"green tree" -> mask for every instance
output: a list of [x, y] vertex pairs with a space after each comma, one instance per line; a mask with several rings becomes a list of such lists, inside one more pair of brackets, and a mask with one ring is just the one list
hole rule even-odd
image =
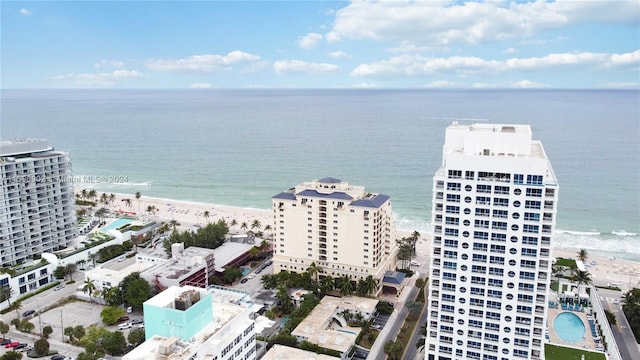
[[393, 341], [389, 341], [385, 344], [384, 348], [384, 352], [388, 355], [389, 359], [390, 360], [399, 360], [402, 358], [402, 354], [404, 350], [404, 348], [403, 344], [399, 341], [391, 342]]
[[277, 288], [276, 297], [278, 301], [279, 306], [283, 313], [289, 313], [293, 308], [293, 304], [290, 298], [286, 287], [282, 285], [281, 285]]
[[122, 303], [123, 296], [119, 287], [110, 287], [112, 288], [107, 288], [103, 290], [102, 295], [103, 299], [108, 305], [112, 306], [121, 305]]
[[64, 328], [63, 333], [65, 335], [69, 337], [69, 342], [73, 343], [74, 341], [74, 328], [71, 326]]
[[228, 267], [226, 267], [222, 275], [223, 280], [227, 283], [229, 284], [233, 283], [236, 279], [238, 279], [242, 277], [242, 270], [238, 268]]
[[106, 215], [107, 211], [107, 209], [101, 207], [101, 208], [96, 211], [95, 214], [99, 219], [99, 223], [102, 224], [104, 220], [104, 216]]
[[20, 317], [20, 311], [22, 308], [22, 302], [19, 300], [15, 300], [12, 306], [12, 309], [15, 311], [17, 318], [18, 321]]
[[206, 209], [203, 213], [203, 217], [207, 220], [207, 224], [209, 222], [208, 220], [210, 216], [210, 212], [207, 210]]
[[63, 279], [66, 277], [67, 273], [67, 269], [63, 266], [58, 266], [54, 269], [53, 274], [56, 279]]
[[359, 279], [356, 285], [356, 295], [360, 297], [364, 297], [368, 294], [368, 290], [366, 288], [366, 283], [364, 279]]
[[22, 321], [21, 320], [19, 327], [19, 329], [21, 332], [30, 333], [35, 329], [35, 325], [27, 320], [26, 319]]
[[7, 352], [4, 355], [0, 356], [0, 360], [18, 360], [22, 359], [23, 355], [24, 354], [11, 350]]
[[367, 276], [365, 280], [367, 292], [367, 294], [373, 294], [377, 293], [378, 289], [379, 280], [374, 278], [374, 277], [370, 275], [368, 276]]
[[146, 280], [139, 278], [130, 282], [123, 291], [123, 295], [124, 301], [135, 309], [142, 309], [142, 304], [151, 297], [152, 293], [150, 284]]
[[245, 234], [246, 232], [246, 228], [247, 230], [248, 226], [247, 222], [242, 222], [242, 224], [240, 226], [241, 229], [244, 230]]
[[114, 332], [110, 332], [102, 338], [102, 346], [107, 353], [111, 355], [119, 355], [124, 353], [126, 349], [127, 342], [122, 332], [116, 331]]
[[103, 322], [108, 325], [112, 325], [116, 323], [117, 323], [118, 319], [126, 314], [125, 310], [123, 308], [119, 307], [109, 306], [110, 307], [106, 307], [102, 310], [100, 315]]
[[33, 346], [35, 351], [38, 355], [46, 355], [49, 353], [49, 349], [50, 345], [46, 339], [41, 338], [35, 341]]
[[410, 266], [410, 261], [412, 257], [413, 253], [413, 247], [410, 239], [403, 238], [396, 241], [398, 245], [398, 251], [396, 256], [401, 265], [399, 268], [407, 270]]
[[420, 337], [416, 343], [416, 347], [419, 352], [423, 351], [425, 346], [427, 334], [427, 330], [426, 323], [421, 326], [419, 331]]
[[77, 326], [73, 327], [73, 335], [76, 339], [80, 339], [85, 336], [86, 332], [84, 327], [81, 325], [75, 325]]
[[278, 279], [275, 275], [271, 274], [266, 274], [261, 276], [261, 283], [265, 289], [273, 289], [277, 287], [278, 285]]
[[5, 323], [2, 321], [0, 321], [0, 334], [2, 334], [3, 339], [9, 331], [10, 329], [9, 325]]
[[8, 307], [11, 307], [11, 298], [14, 294], [14, 292], [12, 288], [8, 285], [4, 285], [0, 287], [0, 303], [5, 302], [3, 301], [8, 301]]
[[66, 272], [68, 276], [69, 274], [69, 281], [72, 281], [74, 272], [77, 270], [77, 265], [74, 263], [70, 263], [65, 266]]
[[623, 304], [622, 309], [629, 323], [631, 329], [637, 341], [640, 342], [640, 288], [634, 288], [623, 295]]
[[260, 254], [260, 250], [255, 246], [253, 246], [253, 247], [249, 249], [249, 254], [251, 258], [251, 259], [255, 260], [258, 259], [258, 258]]
[[90, 302], [93, 302], [93, 298], [92, 295], [93, 293], [96, 289], [96, 287], [94, 283], [91, 279], [87, 278], [88, 279], [84, 281], [84, 284], [82, 288], [83, 293], [88, 293], [90, 298]]
[[142, 329], [134, 329], [129, 332], [129, 333], [127, 337], [128, 342], [135, 347], [139, 345], [145, 341], [145, 331]]
[[238, 224], [237, 220], [235, 219], [236, 218], [232, 219], [229, 225], [232, 229], [235, 225], [236, 227]]
[[46, 339], [48, 339], [51, 334], [53, 333], [53, 328], [49, 325], [47, 325], [42, 328], [42, 336]]

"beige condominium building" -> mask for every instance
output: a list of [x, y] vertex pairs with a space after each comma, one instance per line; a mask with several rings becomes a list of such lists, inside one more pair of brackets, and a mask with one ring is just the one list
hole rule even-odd
[[443, 162], [433, 178], [433, 206], [432, 210], [433, 240], [426, 347], [426, 360], [491, 360], [544, 359], [544, 347], [548, 292], [551, 275], [551, 250], [558, 196], [557, 179], [540, 141], [533, 140], [529, 125], [476, 124], [464, 125], [455, 123], [447, 128], [443, 152]]
[[335, 278], [347, 275], [355, 281], [365, 278], [370, 275], [381, 281], [386, 270], [395, 270], [396, 254], [396, 238], [390, 197], [383, 194], [366, 192], [364, 186], [355, 186], [341, 180], [330, 177], [302, 183], [272, 197], [274, 220], [274, 273], [286, 270], [292, 272], [304, 272], [313, 262], [322, 269], [318, 277], [329, 276]]

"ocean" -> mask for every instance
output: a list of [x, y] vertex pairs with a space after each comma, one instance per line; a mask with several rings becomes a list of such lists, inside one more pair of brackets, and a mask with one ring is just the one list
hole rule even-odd
[[366, 90], [329, 89], [325, 90], [1, 90], [0, 136], [3, 140], [15, 138], [46, 138], [56, 149], [70, 152], [75, 176], [103, 176], [123, 180], [118, 183], [83, 184], [103, 192], [133, 193], [140, 191], [143, 195], [248, 208], [270, 209], [272, 196], [301, 182], [330, 176], [391, 196], [398, 229], [428, 231], [430, 220], [432, 176], [441, 163], [445, 128], [454, 121], [531, 124], [534, 138], [541, 140], [560, 183], [556, 245], [565, 247], [583, 248], [598, 254], [640, 261], [640, 93], [636, 90], [623, 91], [617, 90]]

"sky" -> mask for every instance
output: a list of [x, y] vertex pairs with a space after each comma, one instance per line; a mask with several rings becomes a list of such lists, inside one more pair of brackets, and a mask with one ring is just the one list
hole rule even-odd
[[1, 1], [0, 89], [83, 88], [179, 89], [190, 88], [382, 88], [470, 89], [485, 88], [604, 89], [640, 89], [640, 0], [485, 1], [137, 1]]

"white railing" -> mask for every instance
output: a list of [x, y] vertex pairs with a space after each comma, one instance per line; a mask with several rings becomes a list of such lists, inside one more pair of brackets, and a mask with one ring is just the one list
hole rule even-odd
[[610, 326], [596, 290], [595, 286], [590, 286], [590, 301], [592, 305], [594, 315], [598, 325], [600, 325], [601, 332], [601, 336], [604, 342], [606, 342], [606, 351], [610, 360], [622, 360], [622, 358], [617, 344], [612, 333]]

